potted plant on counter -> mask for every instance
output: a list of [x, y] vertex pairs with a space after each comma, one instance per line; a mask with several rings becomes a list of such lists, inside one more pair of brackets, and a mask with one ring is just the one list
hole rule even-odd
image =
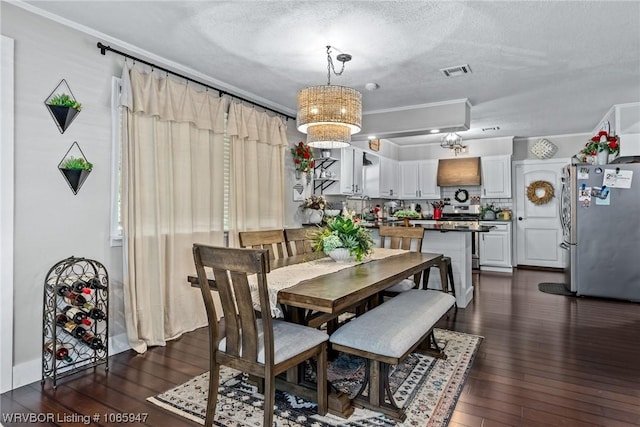
[[305, 223], [310, 224], [317, 224], [321, 223], [324, 215], [324, 210], [327, 203], [325, 197], [322, 195], [312, 195], [306, 199], [300, 206], [301, 207]]
[[413, 210], [400, 210], [396, 212], [392, 215], [399, 219], [403, 219], [404, 221], [404, 226], [410, 226], [410, 219], [419, 219], [421, 218], [421, 214]]
[[481, 205], [479, 213], [481, 221], [482, 220], [495, 220], [496, 218], [496, 212], [498, 209], [491, 203], [487, 203], [489, 204]]

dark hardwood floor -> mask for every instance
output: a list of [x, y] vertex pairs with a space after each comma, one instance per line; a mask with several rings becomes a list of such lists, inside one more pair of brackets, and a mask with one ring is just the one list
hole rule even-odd
[[[560, 273], [520, 269], [512, 275], [484, 272], [473, 279], [478, 283], [473, 303], [465, 309], [459, 309], [456, 316], [440, 322], [439, 327], [480, 335], [484, 338], [449, 426], [627, 426], [640, 425], [640, 304], [607, 300], [567, 297], [545, 294], [537, 290], [537, 283], [563, 281]], [[200, 329], [170, 343], [165, 347], [153, 348], [141, 356], [131, 351], [112, 356], [108, 373], [101, 367], [59, 380], [57, 389], [53, 390], [49, 381], [43, 386], [38, 382], [1, 395], [0, 407], [2, 414], [15, 413], [101, 415], [100, 421], [87, 424], [84, 419], [34, 423], [41, 425], [79, 426], [117, 424], [105, 422], [104, 414], [128, 413], [149, 414], [144, 424], [151, 426], [194, 426], [198, 424], [173, 415], [144, 400], [207, 370], [206, 330]], [[4, 425], [35, 425], [32, 423], [8, 423]]]

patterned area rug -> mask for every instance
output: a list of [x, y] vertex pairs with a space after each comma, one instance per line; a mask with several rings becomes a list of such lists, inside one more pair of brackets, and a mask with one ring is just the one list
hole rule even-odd
[[[482, 337], [452, 331], [435, 329], [435, 336], [448, 357], [445, 361], [420, 354], [412, 354], [405, 362], [394, 369], [391, 375], [391, 386], [396, 404], [406, 408], [407, 418], [404, 423], [399, 424], [379, 413], [357, 408], [348, 420], [331, 415], [317, 416], [315, 404], [284, 392], [276, 391], [276, 405], [274, 420], [277, 426], [311, 426], [315, 427], [338, 426], [447, 426], [480, 344]], [[263, 399], [254, 386], [246, 382], [246, 374], [222, 366], [218, 402], [215, 420], [217, 426], [256, 426], [262, 423]], [[206, 372], [174, 388], [147, 400], [172, 412], [204, 425], [209, 372]], [[328, 376], [333, 386], [352, 397], [357, 392], [358, 386], [364, 375], [364, 360], [353, 356], [341, 355], [330, 364]]]

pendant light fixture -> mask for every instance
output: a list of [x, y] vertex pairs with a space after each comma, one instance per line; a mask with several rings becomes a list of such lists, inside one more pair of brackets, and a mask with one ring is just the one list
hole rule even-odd
[[351, 135], [361, 131], [362, 111], [361, 94], [355, 89], [337, 85], [331, 85], [330, 79], [332, 73], [338, 76], [342, 75], [345, 67], [345, 63], [351, 60], [352, 56], [348, 54], [340, 54], [335, 58], [342, 63], [341, 70], [336, 73], [331, 55], [331, 46], [327, 46], [327, 85], [307, 87], [297, 92], [297, 129], [301, 132], [307, 134], [307, 143], [310, 147], [325, 149], [343, 148], [350, 145]]
[[442, 138], [441, 143], [441, 147], [451, 149], [449, 150], [454, 151], [456, 156], [461, 152], [466, 152], [467, 146], [462, 144], [462, 138], [459, 134], [455, 133], [449, 133]]

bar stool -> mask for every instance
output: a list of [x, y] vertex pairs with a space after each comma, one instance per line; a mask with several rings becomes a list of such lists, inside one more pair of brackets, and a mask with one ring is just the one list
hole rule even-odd
[[[442, 261], [440, 261], [446, 265], [447, 273], [447, 282], [443, 287], [447, 293], [451, 294], [452, 296], [456, 297], [455, 287], [452, 266], [451, 257], [443, 256]], [[428, 269], [423, 272], [423, 289], [427, 289], [430, 272], [430, 269]], [[454, 304], [455, 309], [457, 310], [457, 300]], [[436, 267], [435, 265], [430, 268]]]

